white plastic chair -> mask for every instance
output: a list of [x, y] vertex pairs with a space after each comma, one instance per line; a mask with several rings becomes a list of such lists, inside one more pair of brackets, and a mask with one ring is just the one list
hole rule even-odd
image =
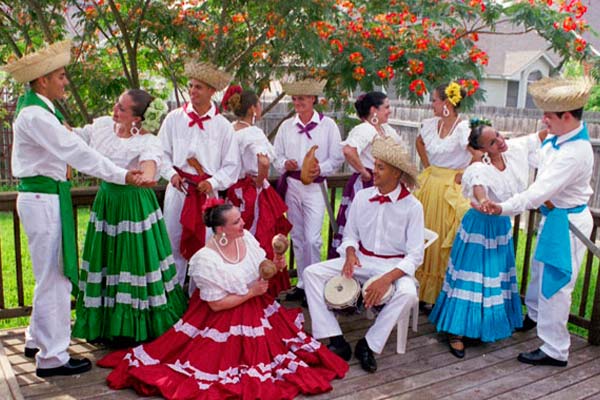
[[[417, 332], [418, 328], [419, 306], [419, 300], [417, 296], [412, 306], [406, 306], [403, 311], [398, 320], [397, 327], [397, 354], [405, 354], [410, 319], [412, 314], [412, 328], [413, 332]], [[436, 232], [425, 228], [424, 235], [425, 240], [424, 249], [425, 249], [435, 242], [439, 236]], [[418, 282], [417, 284], [417, 294], [419, 289]]]

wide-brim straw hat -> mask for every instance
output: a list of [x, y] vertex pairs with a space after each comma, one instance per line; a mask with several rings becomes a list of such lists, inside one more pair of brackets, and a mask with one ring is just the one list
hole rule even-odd
[[594, 83], [591, 79], [585, 77], [576, 79], [562, 78], [544, 78], [529, 85], [529, 92], [532, 96], [534, 102], [537, 107], [545, 112], [563, 112], [576, 110], [582, 108], [587, 102]]
[[418, 171], [416, 166], [412, 163], [411, 158], [407, 150], [402, 144], [398, 143], [391, 137], [387, 137], [385, 138], [378, 138], [374, 140], [372, 147], [372, 156], [397, 168], [404, 173], [401, 179], [404, 183], [410, 187], [415, 187], [417, 183], [417, 179]]
[[71, 57], [71, 50], [72, 44], [71, 40], [65, 40], [48, 46], [33, 53], [26, 55], [19, 59], [4, 65], [0, 69], [9, 74], [18, 82], [23, 83], [32, 81], [69, 64]]
[[232, 79], [232, 75], [224, 71], [209, 63], [205, 62], [189, 61], [185, 63], [184, 70], [185, 75], [189, 78], [195, 79], [205, 83], [219, 91], [220, 91], [226, 88]]
[[318, 96], [323, 94], [323, 90], [327, 82], [326, 80], [304, 79], [304, 80], [285, 82], [281, 83], [283, 91], [287, 94], [291, 96]]

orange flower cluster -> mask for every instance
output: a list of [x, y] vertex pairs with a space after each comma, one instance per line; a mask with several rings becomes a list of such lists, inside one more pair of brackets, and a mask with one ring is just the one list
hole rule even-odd
[[474, 62], [478, 62], [483, 65], [488, 65], [489, 59], [489, 58], [486, 52], [482, 50], [475, 46], [473, 46], [470, 51], [469, 54], [470, 59]]
[[579, 52], [583, 52], [585, 49], [587, 45], [587, 43], [585, 39], [581, 38], [576, 38], [575, 41], [575, 50]]
[[405, 50], [400, 48], [399, 46], [390, 46], [389, 45], [388, 50], [390, 54], [389, 58], [389, 62], [394, 62], [401, 58], [405, 53]]
[[352, 76], [355, 80], [359, 81], [365, 76], [366, 72], [366, 70], [361, 66], [356, 66], [353, 71]]
[[364, 59], [363, 55], [359, 52], [354, 52], [349, 55], [349, 61], [354, 64], [358, 64], [358, 65], [362, 63]]
[[344, 48], [341, 41], [338, 39], [333, 39], [329, 42], [331, 46], [336, 46], [338, 51], [338, 53], [342, 53]]
[[332, 25], [324, 21], [318, 21], [316, 22], [311, 24], [312, 26], [316, 31], [319, 36], [323, 39], [328, 39], [335, 31], [335, 27]]
[[388, 79], [392, 79], [394, 76], [394, 71], [392, 67], [390, 66], [386, 66], [386, 67], [377, 71], [377, 76], [378, 74], [379, 78], [383, 80]]
[[408, 74], [411, 75], [419, 75], [423, 73], [424, 71], [424, 63], [423, 61], [411, 59], [408, 62], [409, 69]]
[[467, 96], [471, 96], [477, 91], [479, 87], [479, 83], [477, 80], [473, 79], [462, 79], [458, 81], [461, 87], [462, 86], [466, 91]]
[[439, 47], [445, 52], [450, 52], [452, 49], [456, 44], [456, 40], [452, 37], [445, 37], [447, 38], [442, 38], [439, 43]]
[[243, 23], [246, 19], [247, 18], [245, 14], [242, 13], [233, 14], [231, 18], [233, 23]]
[[474, 8], [478, 6], [480, 7], [481, 12], [485, 12], [486, 8], [485, 4], [484, 4], [483, 0], [470, 0], [469, 2], [469, 6]]
[[419, 96], [422, 96], [425, 92], [426, 94], [427, 90], [425, 84], [421, 79], [417, 79], [417, 80], [412, 81], [410, 85], [409, 86], [409, 90], [414, 93], [415, 93]]

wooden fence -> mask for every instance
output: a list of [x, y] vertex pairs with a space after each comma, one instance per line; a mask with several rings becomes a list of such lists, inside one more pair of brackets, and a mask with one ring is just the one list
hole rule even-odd
[[[2, 254], [5, 250], [0, 247], [0, 270], [7, 275], [13, 274], [16, 278], [17, 306], [7, 308], [6, 299], [8, 295], [0, 273], [0, 319], [12, 318], [30, 315], [32, 305], [25, 302], [23, 277], [23, 255], [24, 251], [21, 239], [21, 228], [16, 209], [16, 201], [17, 193], [13, 192], [0, 193], [0, 212], [9, 213], [12, 217], [12, 233], [14, 240], [14, 265], [2, 265]], [[570, 315], [570, 322], [588, 331], [588, 341], [593, 344], [600, 344], [600, 285], [596, 285], [600, 268], [593, 268], [594, 255], [589, 249], [579, 276], [583, 276], [583, 287], [580, 304], [576, 304], [577, 311]], [[521, 233], [521, 216], [516, 216], [514, 220], [514, 234], [515, 250], [520, 242], [525, 241], [525, 250], [522, 260], [524, 266], [520, 282], [521, 295], [525, 293], [525, 287], [523, 283], [528, 281], [529, 268], [537, 222], [534, 211], [526, 214], [525, 237]], [[74, 214], [77, 219], [77, 208], [83, 207], [90, 208], [94, 199], [97, 187], [77, 188], [72, 190]], [[337, 195], [343, 188], [348, 179], [348, 175], [337, 175], [328, 179], [331, 206], [335, 209]], [[594, 218], [594, 227], [590, 237], [592, 244], [597, 242], [600, 223], [600, 210], [592, 210]], [[165, 186], [159, 186], [155, 190], [161, 204], [164, 197]], [[332, 232], [330, 228], [324, 242], [328, 249], [331, 245]], [[293, 265], [293, 253], [289, 261], [289, 265]], [[592, 307], [591, 315], [587, 310]]]

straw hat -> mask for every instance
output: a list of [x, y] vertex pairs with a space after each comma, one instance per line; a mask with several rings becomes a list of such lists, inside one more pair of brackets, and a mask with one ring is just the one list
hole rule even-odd
[[232, 79], [232, 75], [224, 71], [220, 70], [215, 66], [206, 62], [189, 61], [185, 63], [184, 69], [185, 75], [189, 78], [195, 79], [205, 83], [219, 91], [224, 90]]
[[404, 173], [402, 179], [409, 187], [416, 187], [418, 172], [416, 166], [411, 162], [411, 158], [404, 146], [398, 143], [392, 137], [387, 137], [385, 138], [378, 138], [374, 140], [372, 147], [372, 156], [393, 166], [399, 169]]
[[62, 67], [66, 66], [70, 61], [72, 44], [71, 40], [65, 40], [48, 46], [34, 53], [28, 54], [13, 62], [3, 65], [0, 69], [9, 74], [18, 82], [23, 83], [30, 82]]
[[318, 96], [322, 94], [327, 81], [325, 80], [306, 79], [304, 80], [289, 82], [282, 82], [281, 84], [284, 92], [291, 96]]
[[587, 103], [593, 83], [590, 79], [585, 77], [576, 79], [558, 78], [544, 78], [529, 85], [529, 92], [532, 96], [537, 107], [546, 112], [563, 112], [576, 110], [582, 107]]

